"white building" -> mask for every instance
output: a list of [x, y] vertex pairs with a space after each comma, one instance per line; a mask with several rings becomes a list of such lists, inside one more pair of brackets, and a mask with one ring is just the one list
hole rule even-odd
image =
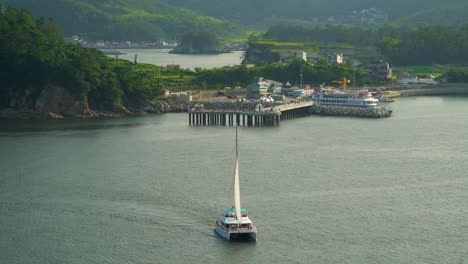
[[263, 77], [260, 77], [258, 81], [254, 83], [247, 85], [246, 95], [247, 99], [257, 99], [266, 94], [277, 91], [278, 89], [280, 90], [282, 86], [282, 83], [276, 81], [263, 79]]
[[283, 51], [279, 53], [280, 59], [281, 62], [288, 61], [294, 59], [301, 59], [305, 61], [307, 61], [307, 52], [303, 51]]
[[328, 55], [327, 57], [328, 61], [332, 64], [343, 64], [344, 60], [344, 56], [343, 53], [336, 53], [334, 54]]

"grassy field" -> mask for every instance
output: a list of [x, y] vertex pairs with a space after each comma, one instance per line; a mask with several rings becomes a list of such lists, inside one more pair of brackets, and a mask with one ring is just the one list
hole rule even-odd
[[412, 75], [416, 76], [423, 77], [431, 75], [436, 75], [434, 76], [438, 77], [442, 76], [445, 72], [452, 70], [468, 70], [468, 65], [424, 65], [420, 66], [401, 66], [403, 67], [396, 66], [392, 67], [394, 77], [398, 77], [398, 72], [403, 71], [407, 72]]
[[279, 47], [278, 48], [273, 50], [277, 50], [285, 51], [290, 50], [296, 50], [301, 49], [307, 51], [307, 50], [318, 51], [322, 48], [348, 49], [352, 49], [355, 48], [351, 45], [341, 44], [317, 43], [318, 42], [285, 42], [273, 41], [261, 40], [263, 41], [259, 41], [256, 43], [264, 44], [268, 44]]

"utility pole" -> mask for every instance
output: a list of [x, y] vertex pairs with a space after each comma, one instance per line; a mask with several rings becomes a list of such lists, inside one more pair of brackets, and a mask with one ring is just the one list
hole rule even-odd
[[303, 86], [303, 78], [302, 67], [301, 65], [300, 74], [300, 87], [302, 90]]
[[357, 87], [356, 86], [356, 69], [357, 68], [353, 67], [354, 68], [353, 73], [353, 88]]

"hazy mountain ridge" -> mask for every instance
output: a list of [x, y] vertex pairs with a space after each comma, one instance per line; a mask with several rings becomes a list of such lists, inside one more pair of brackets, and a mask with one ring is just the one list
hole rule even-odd
[[54, 18], [63, 29], [66, 35], [79, 34], [95, 39], [149, 41], [160, 39], [174, 39], [189, 31], [208, 30], [223, 36], [235, 33], [238, 29], [233, 23], [206, 16], [200, 15], [193, 11], [158, 1], [148, 0], [102, 0], [98, 1], [84, 0], [10, 0], [5, 3], [13, 7], [30, 9], [35, 17], [41, 16]]
[[236, 21], [243, 24], [247, 24], [258, 23], [267, 21], [267, 25], [283, 19], [289, 19], [320, 22], [349, 22], [349, 18], [356, 15], [352, 11], [358, 13], [362, 11], [365, 12], [372, 8], [378, 13], [388, 17], [388, 22], [394, 22], [441, 23], [456, 23], [466, 19], [466, 13], [468, 10], [468, 3], [463, 0], [448, 0], [444, 1], [428, 0], [411, 0], [413, 1], [399, 0], [388, 1], [380, 0], [352, 0], [348, 1], [334, 0], [291, 0], [286, 2], [282, 1], [250, 0], [227, 1], [209, 0], [164, 0], [168, 3], [184, 7], [189, 9], [196, 10], [206, 15]]
[[264, 30], [273, 25], [287, 22], [353, 24], [382, 24], [393, 23], [410, 26], [420, 24], [454, 24], [467, 22], [468, 3], [464, 0], [447, 0], [443, 2], [434, 0], [415, 0], [411, 1], [401, 0], [388, 1], [378, 0], [352, 0], [348, 1], [334, 0], [291, 0], [287, 2], [281, 1], [253, 0], [224, 1], [220, 0], [102, 0], [98, 1], [86, 0], [3, 0], [6, 4], [16, 7], [29, 9], [35, 17], [42, 16], [54, 18], [63, 29], [66, 36], [77, 34], [93, 39], [147, 41], [154, 41], [160, 39], [179, 39], [184, 33], [203, 30], [215, 33], [219, 37], [232, 37], [240, 32], [241, 25]]

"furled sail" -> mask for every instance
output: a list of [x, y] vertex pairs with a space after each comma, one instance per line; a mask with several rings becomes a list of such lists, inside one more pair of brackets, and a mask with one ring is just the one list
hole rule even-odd
[[234, 183], [234, 204], [236, 212], [236, 217], [239, 221], [240, 225], [241, 223], [242, 216], [241, 214], [240, 195], [240, 190], [239, 171], [238, 152], [238, 138], [237, 125], [236, 127], [236, 162], [235, 166]]
[[240, 221], [238, 222], [241, 223], [241, 213], [240, 196], [240, 192], [239, 173], [239, 168], [238, 159], [236, 159], [235, 171], [234, 184], [234, 198], [236, 214], [236, 218]]

